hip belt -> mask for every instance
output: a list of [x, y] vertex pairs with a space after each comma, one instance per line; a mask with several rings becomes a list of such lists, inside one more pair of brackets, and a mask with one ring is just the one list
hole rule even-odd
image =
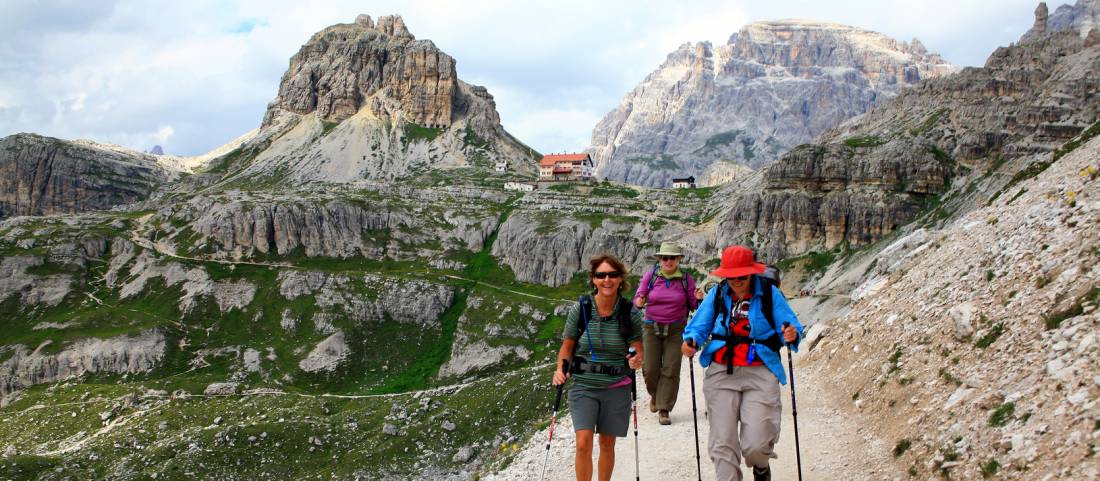
[[580, 356], [575, 356], [570, 364], [569, 369], [570, 374], [600, 374], [616, 376], [622, 376], [630, 374], [633, 371], [625, 364], [620, 366], [601, 364], [589, 361], [585, 358]]

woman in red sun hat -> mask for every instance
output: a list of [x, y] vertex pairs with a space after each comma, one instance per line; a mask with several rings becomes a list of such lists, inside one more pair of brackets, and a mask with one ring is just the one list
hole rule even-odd
[[751, 248], [734, 245], [723, 250], [720, 266], [710, 274], [725, 279], [709, 291], [684, 330], [682, 353], [689, 358], [702, 346], [698, 360], [705, 371], [703, 386], [710, 426], [708, 449], [718, 481], [740, 481], [742, 477], [740, 466], [742, 459], [752, 468], [755, 481], [771, 481], [769, 460], [776, 457], [773, 445], [778, 441], [781, 415], [780, 384], [787, 384], [778, 350], [785, 345], [796, 351], [803, 329], [779, 288], [759, 275], [764, 273], [768, 266], [756, 262]]

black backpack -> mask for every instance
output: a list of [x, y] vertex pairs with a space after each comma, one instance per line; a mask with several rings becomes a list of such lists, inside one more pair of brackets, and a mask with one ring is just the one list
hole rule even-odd
[[[779, 330], [776, 326], [774, 318], [772, 292], [771, 286], [780, 287], [781, 285], [782, 271], [777, 267], [768, 265], [764, 273], [755, 275], [761, 282], [763, 287], [762, 306], [762, 310], [769, 324], [777, 331]], [[724, 290], [728, 287], [724, 281], [719, 283], [717, 287], [719, 290], [714, 299], [714, 312], [720, 317], [724, 316], [728, 313], [723, 299]]]

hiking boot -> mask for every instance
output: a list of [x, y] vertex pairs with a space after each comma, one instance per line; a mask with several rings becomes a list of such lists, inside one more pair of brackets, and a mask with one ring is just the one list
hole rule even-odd
[[660, 410], [658, 413], [659, 424], [664, 425], [670, 425], [671, 421], [669, 416], [669, 412], [666, 410]]
[[753, 466], [753, 475], [754, 481], [771, 481], [770, 471], [770, 467], [766, 467], [762, 468]]
[[658, 411], [656, 405], [654, 396], [653, 398], [652, 396], [649, 402], [649, 409], [651, 413], [654, 413]]

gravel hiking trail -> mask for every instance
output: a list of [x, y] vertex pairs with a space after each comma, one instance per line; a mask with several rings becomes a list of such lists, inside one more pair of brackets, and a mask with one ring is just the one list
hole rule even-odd
[[[795, 353], [795, 368], [800, 440], [804, 480], [899, 480], [907, 478], [892, 462], [891, 445], [870, 435], [859, 420], [831, 403], [842, 402], [843, 397], [829, 392], [829, 387], [816, 382], [813, 367], [802, 368]], [[650, 413], [643, 379], [639, 374], [638, 431], [640, 479], [653, 480], [696, 480], [696, 469], [691, 398], [688, 362], [682, 364], [680, 389], [676, 406], [671, 413], [672, 426], [658, 425], [656, 414]], [[546, 480], [565, 481], [574, 480], [573, 459], [575, 438], [569, 414], [563, 410], [559, 415], [546, 476]], [[533, 436], [509, 466], [500, 472], [482, 476], [482, 480], [538, 480], [542, 468], [548, 431], [544, 430]], [[798, 480], [789, 386], [782, 389], [783, 414], [780, 440], [776, 446], [778, 459], [772, 459], [773, 481]], [[699, 444], [703, 480], [715, 481], [714, 469], [706, 450], [708, 427], [702, 390], [702, 369], [695, 363], [699, 426]], [[635, 480], [634, 436], [632, 427], [626, 438], [620, 438], [616, 444], [616, 464], [612, 480]], [[745, 479], [752, 480], [751, 469], [742, 467]], [[594, 460], [600, 450], [595, 447]]]

